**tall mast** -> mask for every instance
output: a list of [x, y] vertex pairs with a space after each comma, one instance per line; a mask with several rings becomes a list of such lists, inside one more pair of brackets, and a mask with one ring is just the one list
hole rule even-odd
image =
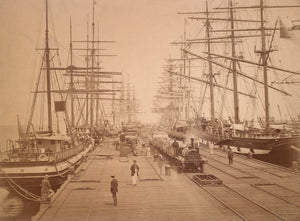
[[[90, 80], [91, 89], [94, 89], [94, 58], [95, 50], [94, 45], [95, 41], [94, 37], [95, 33], [94, 34], [95, 30], [94, 15], [94, 11], [95, 1], [93, 1], [93, 7], [92, 24], [92, 40], [91, 63], [92, 67], [91, 72], [91, 82]], [[94, 106], [94, 96], [95, 95], [91, 94], [90, 111], [90, 123], [91, 129], [93, 126], [93, 121], [94, 109], [93, 104]]]
[[[239, 105], [238, 96], [237, 79], [236, 64], [236, 60], [232, 60], [232, 66], [233, 82], [233, 86], [234, 94], [233, 92], [234, 98], [234, 121], [235, 123], [239, 123], [240, 122], [239, 115]], [[229, 3], [230, 12], [231, 30], [231, 42], [232, 56], [234, 59], [236, 55], [235, 46], [235, 42], [234, 19], [233, 8], [232, 0], [230, 0]]]
[[113, 122], [113, 126], [115, 127], [116, 120], [115, 117], [115, 95], [114, 91], [115, 89], [113, 81], [113, 76], [112, 79], [112, 88], [113, 92], [112, 99], [112, 116], [113, 120], [112, 118]]
[[[96, 126], [99, 122], [99, 95], [97, 92], [96, 97], [96, 116], [95, 120]], [[100, 39], [100, 30], [99, 25], [98, 23], [98, 27], [97, 40], [98, 38], [97, 47], [97, 51], [99, 51], [100, 47], [99, 43]], [[100, 86], [99, 80], [100, 82], [100, 78], [98, 75], [97, 79], [97, 83], [98, 82], [95, 87], [95, 89], [100, 89], [100, 88], [99, 84]], [[98, 55], [97, 60], [97, 69], [99, 70], [100, 63], [100, 59]]]
[[269, 131], [270, 126], [269, 119], [269, 101], [268, 86], [267, 59], [267, 55], [268, 51], [266, 51], [266, 39], [264, 23], [264, 4], [263, 0], [260, 0], [260, 8], [261, 26], [261, 39], [262, 43], [261, 47], [261, 59], [263, 67], [264, 82], [264, 86], [265, 104], [265, 130], [268, 131]]
[[[88, 23], [89, 17], [87, 20], [87, 43], [86, 41], [87, 45], [87, 54], [86, 59], [87, 65], [86, 63], [87, 67], [86, 74], [85, 85], [86, 89], [89, 89], [89, 82], [90, 84], [89, 79], [89, 21]], [[88, 124], [89, 114], [89, 95], [87, 91], [86, 94], [86, 102], [85, 100], [86, 104], [86, 124]]]
[[46, 0], [46, 21], [45, 40], [45, 46], [46, 70], [47, 88], [47, 96], [48, 114], [48, 129], [51, 134], [53, 130], [52, 123], [52, 117], [51, 98], [51, 85], [50, 66], [50, 55], [49, 42], [48, 31], [49, 33], [48, 26], [48, 0]]
[[[211, 112], [211, 121], [213, 122], [215, 121], [214, 110], [214, 95], [213, 86], [214, 88], [213, 81], [212, 64], [213, 63], [209, 62], [209, 78], [210, 90], [210, 94]], [[210, 54], [211, 50], [210, 39], [210, 25], [209, 18], [208, 5], [208, 1], [206, 0], [206, 30], [207, 44], [208, 60], [211, 60], [211, 56]]]
[[74, 127], [74, 123], [75, 119], [74, 114], [74, 90], [73, 73], [73, 56], [72, 39], [72, 31], [71, 16], [70, 19], [70, 67], [71, 65], [70, 74], [70, 81], [71, 97], [71, 127]]
[[[185, 119], [188, 120], [189, 118], [190, 99], [190, 95], [188, 89], [186, 88], [188, 88], [186, 83], [185, 83], [184, 88], [185, 92], [187, 92], [187, 93], [183, 95], [186, 96], [187, 100], [186, 99], [185, 115]], [[186, 75], [186, 64], [187, 54], [184, 50], [183, 52], [183, 57], [184, 71], [184, 75]], [[187, 21], [188, 20], [184, 19], [184, 40], [183, 38], [184, 43], [186, 42], [186, 31]], [[183, 44], [185, 50], [186, 49], [186, 45], [185, 43], [184, 46]], [[189, 64], [190, 66], [190, 62], [189, 60]], [[187, 81], [183, 81], [185, 82]]]

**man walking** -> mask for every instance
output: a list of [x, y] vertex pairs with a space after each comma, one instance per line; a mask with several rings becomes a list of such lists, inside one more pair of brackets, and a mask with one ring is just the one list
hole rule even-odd
[[117, 198], [118, 186], [118, 182], [115, 178], [115, 176], [111, 176], [112, 179], [111, 184], [111, 191], [114, 203], [114, 206], [117, 206]]
[[138, 171], [139, 173], [139, 165], [138, 167], [137, 162], [138, 161], [134, 160], [132, 165], [130, 169], [131, 171], [132, 181], [132, 185], [134, 186], [136, 185], [137, 177], [139, 176]]
[[230, 165], [234, 164], [233, 163], [233, 153], [231, 149], [232, 148], [229, 148], [228, 153], [229, 166]]

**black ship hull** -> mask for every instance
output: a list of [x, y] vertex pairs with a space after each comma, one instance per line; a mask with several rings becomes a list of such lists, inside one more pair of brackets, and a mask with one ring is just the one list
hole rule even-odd
[[169, 136], [176, 139], [181, 140], [188, 140], [193, 137], [194, 138], [199, 138], [201, 143], [208, 145], [211, 144], [222, 146], [225, 145], [232, 148], [235, 152], [246, 153], [250, 152], [254, 154], [267, 154], [275, 150], [283, 150], [293, 148], [300, 148], [300, 136], [283, 137], [267, 136], [248, 137], [236, 136], [223, 136], [216, 134], [213, 135], [205, 131], [202, 131], [198, 129], [193, 128], [189, 128], [184, 131], [168, 131]]
[[224, 139], [215, 144], [220, 145], [225, 145], [237, 147], [242, 148], [247, 148], [251, 150], [252, 153], [256, 150], [265, 150], [271, 152], [269, 151], [278, 150], [282, 150], [293, 147], [300, 148], [300, 136], [295, 136], [297, 137], [291, 137], [275, 138], [277, 137], [271, 138], [273, 137], [267, 138], [253, 138], [237, 137], [233, 137], [226, 139]]

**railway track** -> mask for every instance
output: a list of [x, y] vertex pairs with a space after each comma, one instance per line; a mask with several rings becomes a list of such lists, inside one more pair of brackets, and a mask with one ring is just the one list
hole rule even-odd
[[253, 184], [250, 186], [252, 186], [258, 189], [283, 201], [296, 207], [300, 208], [300, 193], [296, 191], [292, 190], [280, 185], [276, 184]]
[[[257, 164], [261, 164], [265, 165], [265, 163], [257, 160], [250, 160], [246, 158], [242, 159], [236, 158], [234, 159], [234, 163], [236, 163], [250, 167], [264, 172], [268, 173], [277, 177], [282, 178], [288, 177], [292, 175], [299, 174], [299, 173], [292, 171], [286, 168], [282, 168], [282, 167], [271, 164], [268, 164], [273, 168], [266, 168], [258, 167]], [[224, 159], [224, 160], [221, 161], [208, 156], [208, 155], [201, 153], [204, 156], [213, 160], [218, 161], [221, 163], [228, 164], [223, 161], [227, 162], [227, 157], [223, 155], [216, 153], [214, 153], [214, 156]], [[203, 150], [202, 148], [201, 152], [203, 151], [208, 152], [207, 150]], [[246, 163], [242, 161], [247, 161], [247, 163]], [[276, 170], [276, 172], [275, 172], [272, 170]], [[280, 171], [280, 173], [277, 172]]]
[[224, 184], [220, 185], [211, 185], [203, 186], [192, 177], [188, 174], [184, 174], [186, 177], [196, 184], [202, 189], [210, 195], [235, 214], [242, 220], [254, 220], [252, 221], [261, 220], [288, 220], [262, 205], [252, 200], [248, 197]]
[[233, 177], [237, 179], [248, 178], [257, 178], [259, 177], [246, 171], [229, 165], [228, 164], [221, 161], [219, 161], [207, 155], [201, 154], [204, 156], [209, 159], [210, 159], [207, 164], [212, 167], [223, 172], [224, 173]]

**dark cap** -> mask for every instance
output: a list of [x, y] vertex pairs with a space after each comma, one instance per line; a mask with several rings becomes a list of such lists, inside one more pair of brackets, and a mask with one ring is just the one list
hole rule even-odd
[[116, 176], [112, 175], [111, 178], [114, 178]]

